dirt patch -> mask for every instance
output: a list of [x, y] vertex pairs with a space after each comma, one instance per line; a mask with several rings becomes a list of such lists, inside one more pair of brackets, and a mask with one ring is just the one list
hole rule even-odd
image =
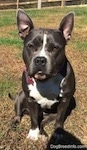
[[20, 50], [14, 47], [8, 46], [9, 47], [5, 46], [0, 46], [0, 57], [1, 55], [0, 60], [0, 78], [1, 78], [5, 75], [9, 75], [13, 76], [18, 79], [21, 75], [21, 73], [23, 69], [24, 64], [23, 63], [22, 59], [17, 59], [19, 51]]

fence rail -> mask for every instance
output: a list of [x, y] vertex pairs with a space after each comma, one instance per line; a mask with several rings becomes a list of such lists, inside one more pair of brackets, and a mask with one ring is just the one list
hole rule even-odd
[[12, 9], [10, 8], [15, 9], [19, 7], [22, 8], [37, 8], [55, 6], [64, 6], [67, 5], [65, 6], [70, 5], [74, 5], [87, 4], [87, 0], [3, 0], [5, 1], [1, 0], [0, 1], [0, 9]]

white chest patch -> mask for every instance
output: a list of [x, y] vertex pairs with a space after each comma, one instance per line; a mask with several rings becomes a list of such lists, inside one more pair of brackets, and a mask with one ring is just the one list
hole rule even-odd
[[32, 80], [33, 80], [33, 84], [29, 84], [28, 87], [28, 88], [30, 92], [30, 96], [34, 98], [38, 104], [40, 104], [42, 108], [48, 108], [50, 109], [53, 104], [59, 101], [56, 99], [57, 97], [60, 93], [60, 84], [63, 78], [60, 74], [57, 74], [56, 76], [48, 80], [43, 82], [39, 81], [35, 81], [34, 77]]

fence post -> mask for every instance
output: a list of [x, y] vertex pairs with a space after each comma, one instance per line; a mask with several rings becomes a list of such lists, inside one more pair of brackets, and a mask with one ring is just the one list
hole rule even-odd
[[19, 7], [19, 0], [17, 0], [17, 11]]
[[66, 0], [61, 0], [61, 7], [64, 7], [65, 5]]
[[38, 0], [38, 9], [41, 9], [41, 0]]

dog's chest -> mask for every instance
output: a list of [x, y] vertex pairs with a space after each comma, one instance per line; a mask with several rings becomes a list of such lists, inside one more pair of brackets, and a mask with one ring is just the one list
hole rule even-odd
[[33, 81], [31, 84], [28, 84], [28, 88], [30, 92], [29, 91], [30, 96], [34, 98], [37, 103], [41, 105], [42, 108], [49, 108], [55, 103], [59, 101], [56, 99], [60, 93], [60, 84], [63, 78], [59, 73], [58, 75], [57, 75], [54, 77], [46, 81], [35, 81], [36, 80], [32, 78], [32, 82]]

